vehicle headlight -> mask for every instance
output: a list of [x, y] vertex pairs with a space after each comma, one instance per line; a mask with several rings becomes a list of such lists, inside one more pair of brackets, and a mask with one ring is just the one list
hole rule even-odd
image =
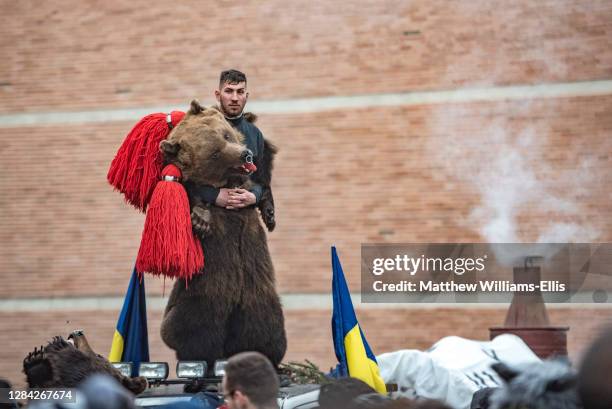
[[130, 377], [132, 376], [132, 369], [133, 365], [132, 362], [114, 362], [116, 363], [112, 363], [112, 366], [120, 372], [123, 376]]
[[197, 379], [201, 379], [205, 377], [207, 369], [207, 363], [204, 361], [178, 361], [176, 368], [177, 377], [182, 378]]
[[216, 360], [214, 366], [214, 375], [218, 377], [223, 377], [225, 374], [225, 367], [227, 363], [227, 360]]
[[146, 362], [140, 363], [138, 374], [143, 377], [154, 380], [165, 380], [168, 376], [169, 368], [166, 362]]

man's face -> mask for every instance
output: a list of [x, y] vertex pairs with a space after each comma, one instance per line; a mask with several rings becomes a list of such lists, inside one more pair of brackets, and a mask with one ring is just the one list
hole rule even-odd
[[227, 389], [225, 376], [224, 375], [222, 382], [222, 392], [224, 397], [225, 405], [228, 409], [235, 409], [235, 405], [233, 399], [232, 400], [233, 391], [228, 391]]
[[234, 84], [227, 83], [221, 84], [219, 89], [214, 91], [216, 98], [224, 114], [228, 117], [234, 117], [241, 114], [248, 99], [248, 94], [246, 91], [246, 82], [242, 82]]
[[227, 385], [226, 377], [224, 376], [222, 380], [222, 390], [226, 407], [229, 409], [244, 409], [248, 407], [244, 401], [244, 395], [241, 394], [241, 392], [233, 390], [228, 390]]

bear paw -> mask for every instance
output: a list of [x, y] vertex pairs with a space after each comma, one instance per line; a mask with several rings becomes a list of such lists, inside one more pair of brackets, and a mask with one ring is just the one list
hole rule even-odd
[[25, 357], [23, 361], [23, 365], [26, 370], [42, 361], [46, 361], [46, 356], [44, 353], [43, 345], [42, 347], [41, 345], [40, 349], [36, 348]]
[[135, 377], [133, 378], [123, 377], [122, 382], [123, 386], [129, 390], [136, 395], [140, 394], [148, 387], [148, 383], [145, 377]]
[[273, 205], [266, 203], [265, 205], [260, 208], [260, 210], [261, 216], [268, 230], [268, 231], [272, 232], [274, 230], [275, 226], [275, 216], [274, 209]]
[[192, 210], [191, 215], [192, 226], [195, 233], [200, 237], [204, 237], [210, 234], [211, 230], [211, 213], [209, 209], [203, 208], [199, 206], [195, 206]]

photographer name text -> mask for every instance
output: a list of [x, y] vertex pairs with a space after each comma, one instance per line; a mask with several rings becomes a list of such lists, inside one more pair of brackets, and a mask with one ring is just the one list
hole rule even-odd
[[562, 292], [566, 291], [566, 284], [558, 281], [539, 281], [539, 283], [514, 283], [510, 281], [496, 280], [486, 281], [482, 280], [475, 283], [455, 283], [454, 281], [442, 282], [430, 281], [432, 280], [415, 282], [403, 280], [395, 283], [386, 283], [382, 281], [374, 281], [372, 287], [375, 292], [476, 292], [480, 291], [491, 292], [533, 292], [537, 291], [546, 292]]

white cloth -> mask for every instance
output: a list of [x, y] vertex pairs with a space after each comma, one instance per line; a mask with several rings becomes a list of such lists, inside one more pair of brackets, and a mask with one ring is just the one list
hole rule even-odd
[[457, 409], [468, 409], [474, 393], [481, 388], [501, 386], [502, 382], [498, 375], [490, 368], [491, 364], [501, 361], [512, 366], [541, 361], [520, 338], [511, 334], [503, 334], [490, 341], [476, 341], [454, 336], [442, 338], [427, 351], [413, 350], [403, 350], [382, 354], [376, 357], [382, 378], [389, 384], [394, 383], [398, 385], [397, 396], [413, 398], [421, 397], [440, 400]]

